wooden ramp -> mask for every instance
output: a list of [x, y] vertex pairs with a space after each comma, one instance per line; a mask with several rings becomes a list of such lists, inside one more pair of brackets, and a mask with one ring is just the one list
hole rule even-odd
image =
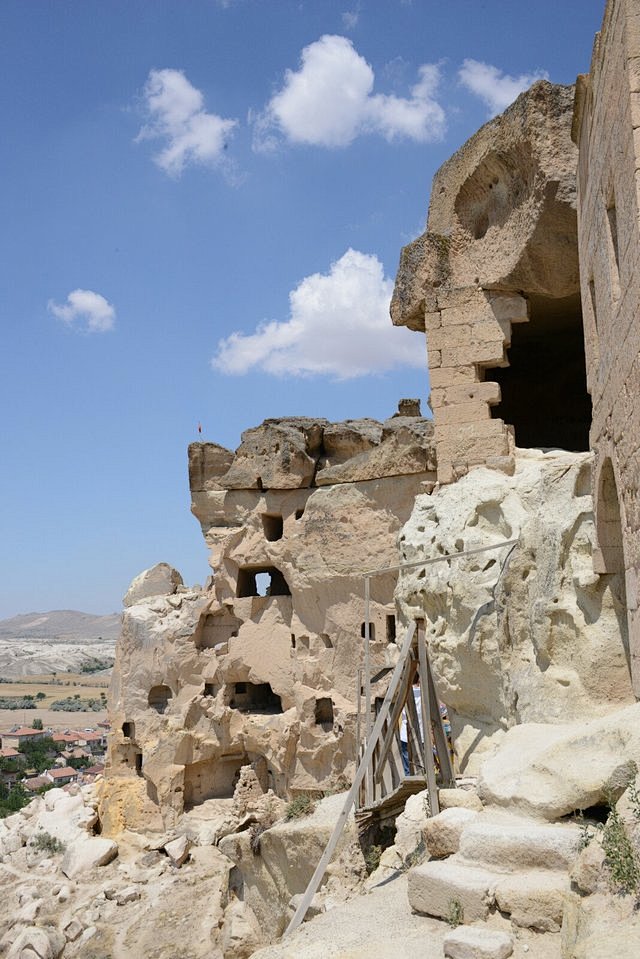
[[[383, 819], [390, 819], [402, 810], [408, 796], [427, 788], [431, 815], [439, 813], [438, 786], [453, 787], [455, 783], [450, 745], [444, 728], [426, 642], [424, 621], [418, 620], [409, 624], [385, 697], [381, 704], [371, 704], [371, 697], [369, 588], [371, 577], [394, 571], [419, 568], [507, 547], [515, 548], [519, 540], [513, 539], [413, 563], [369, 571], [364, 574], [365, 596], [365, 628], [364, 685], [359, 671], [358, 690], [357, 741], [360, 742], [362, 684], [364, 688], [364, 722], [365, 738], [359, 750], [356, 773], [330, 839], [284, 935], [288, 935], [300, 925], [335, 851], [351, 810], [355, 803], [357, 823], [363, 828]], [[403, 715], [407, 738], [405, 750], [399, 737]], [[498, 581], [508, 561], [508, 556], [501, 566]]]
[[[389, 817], [391, 808], [403, 805], [402, 798], [424, 789], [428, 789], [431, 814], [439, 813], [438, 786], [455, 786], [452, 757], [440, 710], [440, 705], [429, 659], [423, 620], [417, 620], [411, 639], [399, 660], [391, 690], [391, 699], [373, 707], [377, 720], [381, 720], [379, 734], [370, 736], [373, 746], [362, 785], [359, 791], [356, 812], [361, 822]], [[401, 740], [401, 728], [404, 734], [404, 744]]]
[[410, 796], [423, 791], [426, 787], [425, 776], [413, 776], [409, 775], [400, 782], [393, 791], [380, 798], [370, 807], [356, 808], [355, 817], [360, 833], [366, 831], [370, 826], [396, 818], [404, 809], [406, 801]]

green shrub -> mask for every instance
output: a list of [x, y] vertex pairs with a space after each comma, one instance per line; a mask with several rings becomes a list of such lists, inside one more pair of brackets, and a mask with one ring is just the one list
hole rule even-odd
[[52, 855], [58, 853], [65, 851], [65, 845], [59, 840], [46, 831], [42, 831], [35, 834], [31, 839], [30, 846], [40, 851], [46, 852]]
[[610, 813], [602, 834], [602, 844], [613, 890], [624, 894], [635, 895], [640, 895], [640, 863], [635, 849], [625, 829], [624, 823], [615, 806], [611, 804]]
[[288, 821], [309, 815], [315, 810], [315, 803], [312, 797], [307, 794], [300, 794], [293, 799], [288, 805], [285, 812], [285, 819]]
[[464, 922], [464, 910], [461, 902], [457, 899], [452, 899], [449, 903], [447, 915], [444, 919], [453, 929]]
[[367, 870], [367, 874], [370, 875], [378, 868], [383, 850], [382, 846], [378, 844], [371, 844], [366, 850], [364, 855], [365, 865]]

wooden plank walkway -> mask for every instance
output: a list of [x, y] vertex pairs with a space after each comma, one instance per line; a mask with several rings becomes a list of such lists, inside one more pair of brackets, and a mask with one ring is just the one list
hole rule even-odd
[[428, 787], [425, 775], [414, 775], [403, 778], [393, 791], [378, 799], [371, 806], [358, 808], [355, 813], [356, 822], [361, 833], [377, 822], [395, 817], [404, 810], [406, 801], [410, 796], [423, 791]]

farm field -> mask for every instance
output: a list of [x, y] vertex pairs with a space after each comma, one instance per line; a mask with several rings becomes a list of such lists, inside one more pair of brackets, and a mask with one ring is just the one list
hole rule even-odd
[[90, 727], [95, 728], [99, 722], [104, 722], [107, 718], [106, 709], [98, 712], [89, 711], [65, 712], [39, 708], [34, 710], [6, 710], [0, 709], [0, 733], [9, 731], [12, 727], [20, 725], [30, 726], [35, 718], [40, 718], [45, 729], [50, 728], [56, 731], [85, 729]]
[[36, 697], [41, 694], [35, 709], [0, 709], [0, 731], [19, 725], [30, 726], [36, 718], [41, 719], [44, 727], [56, 730], [75, 728], [95, 727], [97, 723], [107, 720], [106, 707], [100, 711], [86, 710], [68, 710], [60, 711], [50, 709], [52, 703], [59, 700], [72, 699], [79, 695], [81, 700], [101, 700], [101, 694], [106, 695], [110, 677], [107, 673], [91, 674], [58, 672], [26, 677], [22, 680], [13, 678], [0, 684], [0, 698], [7, 697], [23, 698], [27, 696]]

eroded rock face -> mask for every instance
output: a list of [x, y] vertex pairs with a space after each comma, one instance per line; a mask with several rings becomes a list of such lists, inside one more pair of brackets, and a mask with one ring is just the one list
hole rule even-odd
[[453, 484], [417, 498], [413, 513], [400, 538], [403, 560], [408, 563], [517, 539], [518, 545], [408, 571], [400, 578], [397, 594], [407, 617], [425, 616], [430, 651], [440, 697], [448, 705], [459, 760], [462, 766], [487, 737], [494, 737], [517, 723], [559, 723], [600, 716], [633, 701], [627, 651], [621, 629], [620, 581], [615, 577], [593, 574], [592, 555], [595, 537], [590, 490], [591, 454], [519, 451], [513, 477], [480, 467]]
[[521, 291], [560, 298], [576, 291], [579, 285], [577, 247], [575, 170], [577, 151], [570, 138], [575, 87], [554, 85], [542, 80], [522, 95], [502, 114], [483, 126], [435, 173], [426, 232], [403, 250], [391, 307], [393, 323], [419, 330], [424, 329], [424, 314], [439, 310], [439, 299], [445, 291], [477, 288]]
[[[303, 418], [269, 421], [245, 433], [235, 455], [214, 444], [192, 444], [189, 453], [193, 511], [201, 524], [215, 575], [207, 589], [189, 590], [163, 570], [167, 588], [158, 589], [154, 570], [136, 579], [124, 617], [110, 693], [112, 736], [100, 811], [104, 834], [116, 834], [126, 827], [163, 830], [206, 801], [232, 798], [243, 767], [253, 765], [261, 789], [287, 798], [297, 791], [333, 788], [352, 772], [356, 751], [356, 681], [362, 658], [364, 570], [397, 564], [396, 537], [411, 512], [416, 493], [433, 485], [435, 465], [431, 422], [420, 416], [415, 400], [384, 423], [366, 419], [335, 424]], [[398, 655], [393, 597], [395, 574], [373, 579], [371, 608], [373, 673], [379, 674], [379, 692]]]
[[165, 563], [160, 563], [144, 571], [134, 578], [123, 600], [123, 606], [129, 607], [152, 597], [170, 595], [176, 592], [177, 587], [183, 585], [182, 577], [177, 570]]
[[543, 80], [521, 95], [503, 114], [486, 124], [443, 165], [434, 178], [426, 232], [402, 252], [391, 309], [393, 323], [426, 332], [439, 481], [448, 484], [479, 464], [512, 473], [516, 447], [588, 450], [591, 403], [587, 390], [577, 253], [576, 174], [577, 152], [571, 138], [574, 87], [553, 85]]

